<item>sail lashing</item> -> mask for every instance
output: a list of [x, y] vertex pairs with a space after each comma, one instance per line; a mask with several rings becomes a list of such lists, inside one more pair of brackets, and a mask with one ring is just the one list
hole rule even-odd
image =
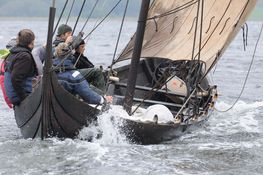
[[[166, 58], [172, 60], [192, 60], [192, 52], [193, 54], [192, 44], [195, 36], [193, 28], [193, 22], [195, 24], [198, 2], [202, 0], [155, 0], [150, 9], [146, 26], [146, 30], [143, 43], [141, 58]], [[222, 54], [243, 25], [252, 10], [256, 4], [257, 0], [204, 0], [203, 15], [203, 24], [202, 39], [200, 42], [197, 36], [197, 41], [194, 51], [194, 59], [198, 58], [199, 43], [201, 42], [201, 45], [200, 61], [204, 62], [206, 66], [204, 72], [208, 71], [214, 65], [213, 63], [218, 61]], [[131, 58], [135, 41], [135, 37], [133, 37], [119, 57], [118, 62]], [[198, 23], [198, 31], [200, 31], [201, 23]]]

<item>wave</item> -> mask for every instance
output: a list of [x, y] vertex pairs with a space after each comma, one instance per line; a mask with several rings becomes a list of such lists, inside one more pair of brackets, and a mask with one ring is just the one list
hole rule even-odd
[[126, 116], [128, 115], [126, 111], [121, 107], [112, 105], [110, 110], [98, 116], [98, 123], [90, 125], [89, 127], [86, 127], [81, 130], [79, 135], [78, 138], [82, 139], [86, 139], [90, 140], [95, 143], [115, 145], [125, 145], [129, 144], [129, 142], [126, 138], [124, 134], [121, 133], [120, 128], [122, 126], [122, 122], [119, 116]]
[[[259, 102], [247, 103], [243, 101], [239, 101], [231, 110], [227, 112], [222, 112], [214, 111], [213, 115], [210, 118], [208, 122], [208, 132], [210, 132], [206, 134], [217, 135], [225, 135], [241, 133], [262, 133], [262, 129], [260, 125], [261, 119], [260, 117], [262, 113], [263, 109], [263, 101]], [[224, 102], [220, 102], [216, 104], [215, 108], [222, 111], [231, 107], [231, 104], [229, 104]]]
[[[263, 108], [263, 102], [258, 102], [248, 103], [241, 101], [236, 104], [234, 108], [228, 112], [222, 113], [215, 111], [213, 113], [205, 125], [205, 127], [199, 129], [186, 137], [190, 137], [199, 135], [214, 136], [212, 135], [219, 136], [233, 135], [244, 134], [254, 134], [263, 132], [260, 126], [260, 118], [257, 118], [262, 114]], [[125, 136], [119, 129], [122, 125], [122, 121], [117, 118], [123, 117], [127, 117], [126, 111], [120, 106], [111, 106], [111, 108], [109, 111], [98, 116], [98, 123], [82, 129], [79, 135], [79, 139], [88, 139], [92, 138], [91, 141], [99, 144], [124, 145], [130, 144], [129, 140]], [[216, 108], [222, 110], [229, 108], [232, 105], [224, 102], [219, 102], [216, 104]]]

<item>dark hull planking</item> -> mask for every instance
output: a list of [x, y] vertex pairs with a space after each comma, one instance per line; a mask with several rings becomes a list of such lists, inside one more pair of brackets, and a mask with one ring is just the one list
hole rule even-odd
[[76, 137], [81, 129], [97, 119], [95, 118], [100, 111], [90, 106], [86, 103], [79, 100], [75, 97], [62, 88], [58, 83], [56, 78], [53, 73], [51, 76], [51, 85], [49, 106], [51, 109], [51, 114], [47, 117], [43, 117], [42, 83], [36, 88], [34, 92], [27, 97], [18, 107], [15, 107], [15, 118], [18, 126], [21, 130], [22, 136], [25, 138], [34, 138], [39, 137], [43, 138], [50, 137], [68, 138], [72, 138]]
[[182, 135], [188, 131], [194, 130], [198, 127], [202, 125], [208, 118], [208, 116], [204, 117], [203, 118], [203, 119], [198, 121], [190, 122], [187, 124], [158, 124], [151, 122], [140, 122], [127, 119], [121, 119], [123, 120], [123, 124], [120, 128], [122, 132], [132, 143], [143, 144], [157, 144], [165, 142], [170, 141]]
[[[176, 123], [170, 124], [157, 124], [153, 122], [143, 122], [122, 118], [123, 124], [120, 128], [121, 132], [124, 133], [131, 142], [142, 144], [157, 144], [162, 142], [171, 140], [181, 135], [190, 128], [194, 129], [208, 119], [211, 110], [207, 110], [207, 112], [196, 115], [194, 120], [189, 119], [183, 122]], [[138, 66], [138, 70], [136, 86], [133, 104], [135, 105], [141, 102], [147, 93], [151, 90], [153, 75], [156, 67], [159, 63], [154, 60], [150, 59], [145, 59], [147, 60], [142, 60]], [[183, 100], [180, 94], [174, 94], [161, 91], [157, 92], [144, 102], [141, 107], [145, 107], [146, 108], [151, 105], [158, 104], [162, 104], [169, 108], [169, 110], [173, 113], [174, 117], [180, 109], [183, 103]], [[125, 93], [127, 80], [127, 75], [129, 70], [129, 66], [123, 66], [116, 69], [118, 76], [121, 80], [117, 83], [112, 83], [109, 87], [108, 93], [114, 95], [120, 100], [116, 100], [116, 104], [122, 104]], [[202, 103], [202, 107], [208, 109], [209, 104], [211, 101], [211, 97], [209, 97]], [[202, 85], [204, 89], [208, 88], [208, 83], [207, 79], [203, 79]]]

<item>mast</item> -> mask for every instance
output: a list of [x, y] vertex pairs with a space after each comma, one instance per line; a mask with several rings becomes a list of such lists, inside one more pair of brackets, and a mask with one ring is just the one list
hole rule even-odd
[[137, 75], [137, 69], [139, 62], [141, 54], [142, 47], [145, 30], [145, 29], [147, 18], [150, 2], [150, 0], [142, 0], [141, 5], [140, 13], [137, 27], [136, 34], [135, 44], [132, 56], [131, 63], [128, 76], [128, 79], [126, 92], [124, 100], [124, 109], [130, 114], [133, 101], [135, 87], [136, 83]]
[[41, 133], [41, 139], [43, 139], [47, 137], [47, 128], [48, 118], [50, 117], [51, 113], [50, 103], [51, 99], [51, 71], [50, 71], [52, 64], [52, 41], [54, 24], [56, 8], [55, 7], [55, 0], [52, 0], [52, 6], [50, 7], [49, 14], [48, 34], [47, 39], [46, 51], [46, 55], [45, 66], [44, 66], [42, 82], [43, 82], [42, 91], [42, 104]]

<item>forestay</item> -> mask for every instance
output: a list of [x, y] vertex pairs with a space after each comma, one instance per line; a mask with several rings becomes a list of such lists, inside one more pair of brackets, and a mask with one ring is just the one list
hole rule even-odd
[[[166, 58], [172, 60], [187, 60], [198, 59], [198, 54], [200, 49], [200, 60], [206, 63], [206, 71], [216, 63], [237, 33], [248, 17], [250, 13], [256, 4], [257, 0], [205, 0], [198, 2], [198, 0], [155, 0], [152, 5], [149, 11], [147, 24], [143, 44], [141, 56], [143, 58]], [[134, 45], [135, 36], [133, 37], [119, 57], [117, 62], [131, 58]], [[200, 42], [200, 33], [202, 34], [201, 41], [201, 45]], [[198, 6], [199, 8], [199, 14], [197, 15]], [[193, 44], [195, 39], [197, 43]], [[198, 23], [196, 29], [196, 23]]]

